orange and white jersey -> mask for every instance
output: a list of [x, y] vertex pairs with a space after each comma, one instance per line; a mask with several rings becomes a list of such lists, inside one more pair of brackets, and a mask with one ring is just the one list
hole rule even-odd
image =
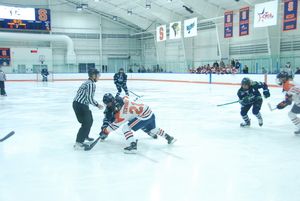
[[115, 121], [108, 126], [105, 131], [107, 133], [117, 129], [123, 124], [135, 118], [137, 118], [135, 122], [134, 122], [129, 126], [133, 127], [136, 124], [140, 122], [141, 120], [144, 121], [150, 118], [153, 114], [151, 110], [148, 106], [144, 104], [140, 104], [130, 100], [128, 96], [124, 96], [123, 98], [124, 104], [121, 109], [115, 116]]
[[289, 96], [292, 96], [293, 101], [294, 101], [297, 106], [300, 106], [300, 85], [297, 83], [293, 81], [286, 81], [283, 87], [284, 91], [286, 91]]

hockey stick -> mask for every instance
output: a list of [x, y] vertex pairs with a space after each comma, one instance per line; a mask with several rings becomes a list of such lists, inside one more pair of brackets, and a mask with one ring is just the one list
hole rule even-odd
[[98, 142], [100, 139], [100, 135], [96, 140], [87, 147], [84, 148], [84, 151], [88, 151], [92, 149]]
[[139, 98], [142, 98], [144, 96], [142, 95], [140, 96], [129, 90], [128, 91], [133, 94]]
[[235, 102], [231, 102], [223, 104], [217, 105], [218, 106], [223, 106], [231, 104], [238, 103], [240, 101], [233, 101]]
[[16, 133], [13, 131], [11, 131], [11, 132], [1, 139], [0, 138], [0, 142], [2, 142], [9, 138], [10, 137]]
[[273, 111], [277, 109], [278, 108], [272, 108], [270, 103], [268, 103], [268, 104], [270, 111]]

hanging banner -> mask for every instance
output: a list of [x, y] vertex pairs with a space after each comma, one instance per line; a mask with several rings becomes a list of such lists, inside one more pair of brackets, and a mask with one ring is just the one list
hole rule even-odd
[[298, 4], [298, 0], [284, 0], [283, 11], [283, 22], [282, 31], [284, 32], [288, 31], [292, 31], [297, 30], [297, 20]]
[[170, 27], [169, 36], [170, 39], [177, 39], [181, 38], [181, 21], [176, 22], [170, 23]]
[[166, 40], [166, 25], [162, 25], [156, 28], [156, 32], [157, 42], [164, 41]]
[[245, 7], [241, 8], [239, 10], [239, 35], [240, 37], [244, 36], [248, 36], [249, 34], [249, 16], [250, 6]]
[[190, 19], [184, 21], [184, 37], [188, 37], [197, 36], [197, 17]]
[[4, 67], [9, 66], [11, 65], [11, 61], [10, 48], [0, 48], [0, 66]]
[[233, 36], [233, 15], [234, 11], [232, 10], [230, 11], [228, 11], [224, 12], [224, 38], [232, 38]]
[[274, 1], [258, 4], [255, 5], [254, 22], [254, 27], [263, 27], [268, 26], [277, 25], [277, 20], [278, 0], [277, 0], [275, 1]]

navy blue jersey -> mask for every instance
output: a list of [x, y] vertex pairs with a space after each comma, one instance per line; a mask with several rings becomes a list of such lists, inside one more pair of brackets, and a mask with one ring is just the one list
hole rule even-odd
[[127, 75], [124, 73], [115, 73], [114, 78], [114, 83], [117, 84], [122, 85], [126, 85], [127, 79]]
[[41, 75], [45, 75], [48, 76], [49, 74], [47, 69], [42, 69], [41, 74]]
[[268, 85], [267, 87], [266, 83], [257, 81], [252, 81], [250, 85], [248, 90], [244, 90], [242, 87], [238, 90], [237, 94], [240, 100], [241, 100], [245, 97], [247, 97], [249, 98], [249, 102], [246, 103], [241, 101], [239, 102], [243, 105], [247, 105], [252, 104], [256, 101], [263, 98], [262, 97], [261, 94], [258, 89], [263, 88], [261, 89], [268, 90]]
[[101, 128], [101, 130], [103, 130], [108, 127], [108, 125], [115, 121], [115, 117], [116, 111], [115, 111], [110, 108], [106, 107], [105, 111], [104, 112], [105, 116], [103, 120], [103, 124]]

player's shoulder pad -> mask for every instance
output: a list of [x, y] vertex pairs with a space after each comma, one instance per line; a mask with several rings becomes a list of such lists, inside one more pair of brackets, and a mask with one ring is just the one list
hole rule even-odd
[[287, 91], [288, 92], [291, 88], [297, 86], [291, 81], [286, 81], [283, 87], [284, 91]]

